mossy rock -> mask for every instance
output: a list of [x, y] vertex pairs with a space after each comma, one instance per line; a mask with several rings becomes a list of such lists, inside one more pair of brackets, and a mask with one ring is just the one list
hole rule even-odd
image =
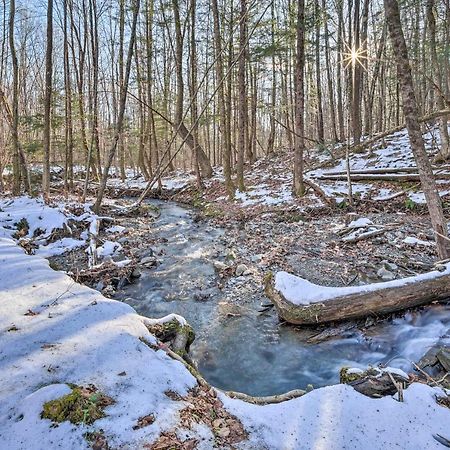
[[68, 421], [74, 424], [79, 424], [81, 423], [89, 425], [101, 418], [105, 417], [104, 408], [115, 402], [111, 398], [100, 392], [93, 386], [84, 387], [72, 385], [72, 392], [60, 398], [47, 402], [43, 406], [43, 410], [41, 413], [41, 418], [49, 419], [53, 422], [58, 423]]
[[167, 342], [172, 340], [180, 333], [181, 333], [187, 336], [187, 348], [191, 345], [195, 339], [195, 333], [193, 329], [190, 325], [183, 325], [178, 322], [178, 320], [173, 320], [160, 324], [156, 324], [148, 327], [149, 331], [162, 342]]
[[375, 376], [379, 373], [376, 369], [372, 368], [370, 368], [365, 371], [359, 372], [349, 373], [347, 372], [351, 369], [348, 367], [342, 367], [340, 371], [340, 383], [343, 384], [350, 384], [356, 381], [364, 378], [368, 376]]

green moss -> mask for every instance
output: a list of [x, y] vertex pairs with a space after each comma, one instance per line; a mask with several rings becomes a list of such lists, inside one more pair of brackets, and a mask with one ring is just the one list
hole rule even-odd
[[190, 325], [185, 325], [180, 328], [180, 332], [186, 335], [187, 335], [187, 349], [189, 349], [190, 345], [194, 342], [195, 338], [195, 333], [193, 329]]
[[300, 308], [294, 310], [293, 317], [301, 319], [306, 322], [311, 322], [315, 323], [320, 316], [323, 311], [323, 308], [321, 304], [317, 305], [311, 303], [310, 305]]
[[177, 351], [176, 353], [183, 357], [189, 350], [189, 348], [195, 339], [195, 333], [193, 329], [190, 325], [182, 325], [176, 320], [172, 320], [161, 324], [157, 324], [147, 327], [150, 332], [159, 340], [164, 343], [172, 341], [178, 334], [184, 334], [187, 336], [186, 351]]
[[60, 264], [57, 261], [49, 259], [49, 264], [50, 268], [56, 271], [62, 270], [62, 268]]
[[270, 300], [271, 297], [272, 286], [273, 279], [274, 277], [272, 272], [270, 271], [269, 271], [264, 275], [263, 280], [264, 291], [266, 295]]
[[343, 384], [349, 384], [357, 380], [362, 379], [368, 376], [374, 376], [378, 374], [378, 371], [372, 368], [370, 368], [363, 372], [359, 373], [348, 373], [348, 372], [350, 368], [348, 367], [342, 367], [340, 371], [340, 383]]
[[41, 418], [45, 418], [57, 423], [68, 421], [74, 424], [91, 424], [95, 421], [105, 416], [104, 411], [105, 407], [112, 404], [113, 400], [109, 397], [99, 392], [94, 387], [85, 388], [73, 385], [72, 392], [58, 399], [47, 402], [43, 405], [43, 410], [41, 413]]

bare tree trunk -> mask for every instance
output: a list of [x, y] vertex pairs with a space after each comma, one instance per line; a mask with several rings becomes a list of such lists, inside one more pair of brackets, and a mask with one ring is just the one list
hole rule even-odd
[[43, 134], [44, 154], [43, 169], [42, 188], [45, 199], [49, 198], [50, 170], [51, 120], [52, 85], [52, 73], [53, 65], [52, 61], [53, 45], [53, 0], [48, 0], [47, 13], [47, 43], [46, 54], [45, 89], [44, 112], [44, 130]]
[[64, 54], [64, 75], [65, 97], [65, 159], [64, 182], [66, 191], [73, 189], [73, 134], [72, 111], [72, 93], [69, 62], [68, 29], [67, 28], [68, 24], [67, 20], [68, 6], [68, 1], [64, 0], [63, 7], [64, 11], [63, 12]]
[[298, 0], [296, 49], [297, 49], [295, 71], [295, 143], [294, 166], [294, 182], [293, 191], [295, 196], [302, 196], [305, 191], [303, 176], [303, 155], [305, 147], [304, 138], [304, 76], [305, 54], [305, 4], [304, 0]]
[[15, 49], [14, 36], [15, 4], [15, 0], [10, 0], [9, 23], [9, 40], [13, 71], [13, 82], [12, 105], [12, 123], [11, 130], [12, 134], [13, 152], [12, 156], [13, 166], [13, 194], [16, 195], [20, 194], [21, 178], [19, 152], [19, 139], [18, 130], [19, 126], [18, 107], [18, 62]]
[[138, 19], [140, 4], [140, 0], [135, 0], [133, 11], [133, 18], [128, 51], [123, 88], [121, 90], [121, 95], [119, 108], [119, 112], [115, 128], [115, 132], [110, 150], [109, 151], [107, 160], [105, 161], [105, 165], [96, 201], [93, 210], [97, 213], [99, 212], [107, 182], [109, 170], [111, 166], [117, 147], [120, 135], [123, 128], [123, 123], [126, 104], [129, 80], [130, 76], [134, 45], [136, 37], [137, 19]]
[[135, 48], [135, 56], [136, 74], [138, 90], [139, 105], [138, 109], [139, 119], [139, 133], [138, 156], [138, 166], [145, 180], [149, 180], [150, 176], [149, 172], [147, 168], [146, 160], [145, 155], [145, 145], [146, 139], [151, 139], [151, 135], [146, 135], [145, 111], [143, 106], [144, 98], [143, 78], [140, 66], [141, 62], [139, 57], [138, 46], [136, 41]]
[[184, 82], [183, 79], [183, 67], [182, 63], [183, 53], [183, 36], [181, 28], [181, 23], [179, 5], [178, 0], [172, 0], [172, 4], [174, 13], [175, 37], [175, 59], [176, 65], [177, 91], [175, 115], [175, 120], [174, 122], [176, 130], [186, 142], [193, 152], [197, 151], [199, 164], [201, 168], [202, 172], [205, 177], [212, 177], [212, 168], [209, 159], [202, 148], [195, 141], [192, 135], [183, 123]]
[[238, 187], [241, 192], [245, 191], [244, 176], [244, 157], [247, 152], [248, 140], [248, 106], [246, 78], [246, 63], [247, 29], [247, 0], [240, 0], [239, 44], [239, 51], [240, 49], [238, 68], [238, 81], [239, 99], [238, 142], [237, 175], [237, 181]]
[[[125, 23], [125, 0], [119, 0], [119, 52], [118, 56], [119, 68], [119, 92], [121, 92], [123, 88], [124, 80], [124, 45]], [[121, 127], [118, 144], [119, 164], [121, 180], [125, 181], [126, 177], [125, 166], [125, 153], [124, 136], [123, 127]], [[122, 92], [120, 95], [122, 96]]]
[[[359, 144], [361, 137], [361, 88], [362, 68], [359, 60], [353, 61], [351, 67], [352, 71], [352, 88], [351, 92], [352, 96], [352, 109], [351, 113], [352, 121], [352, 131], [354, 143]], [[353, 35], [354, 41], [352, 50], [356, 52], [361, 52], [360, 29], [360, 0], [355, 0], [353, 31]]]
[[337, 45], [337, 49], [339, 54], [339, 58], [337, 70], [337, 105], [338, 113], [339, 135], [339, 141], [343, 142], [345, 138], [344, 114], [343, 101], [343, 89], [342, 85], [343, 63], [343, 34], [344, 30], [343, 9], [343, 0], [338, 0], [337, 4], [338, 6], [338, 16]]
[[224, 75], [222, 51], [222, 46], [219, 14], [217, 0], [212, 0], [212, 10], [214, 21], [214, 37], [216, 66], [216, 77], [218, 88], [218, 94], [220, 122], [221, 132], [223, 137], [224, 147], [222, 153], [222, 162], [224, 170], [224, 175], [227, 191], [230, 198], [234, 197], [235, 188], [231, 178], [231, 139], [230, 132], [228, 128], [227, 120], [226, 105], [224, 89]]
[[321, 78], [320, 55], [320, 31], [321, 15], [319, 3], [319, 0], [315, 0], [314, 6], [315, 14], [315, 74], [316, 78], [317, 100], [317, 134], [319, 143], [323, 144], [325, 140], [324, 135], [324, 119], [323, 114], [322, 95]]
[[276, 44], [275, 35], [275, 0], [271, 4], [271, 43], [273, 48], [271, 61], [272, 67], [271, 76], [272, 78], [271, 83], [270, 124], [270, 131], [267, 144], [267, 154], [269, 155], [274, 152], [275, 134], [276, 93], [276, 61], [275, 57], [276, 55], [275, 48]]
[[196, 28], [196, 0], [191, 0], [190, 11], [191, 11], [190, 46], [190, 85], [191, 109], [192, 131], [191, 131], [194, 141], [194, 167], [196, 175], [197, 185], [200, 190], [203, 186], [199, 165], [198, 125], [197, 124], [198, 120], [197, 83], [197, 62], [196, 39], [195, 26]]
[[435, 232], [439, 259], [447, 259], [450, 254], [450, 248], [448, 238], [447, 223], [444, 216], [441, 202], [433, 175], [432, 168], [426, 152], [418, 118], [419, 112], [416, 100], [406, 44], [401, 24], [399, 8], [397, 0], [384, 0], [385, 12], [390, 38], [397, 64], [397, 72], [402, 94], [403, 110], [407, 127], [412, 151], [414, 155], [428, 207], [433, 228]]
[[[333, 80], [331, 68], [329, 38], [328, 18], [326, 6], [326, 0], [322, 0], [322, 14], [325, 14], [324, 24], [325, 52], [326, 72], [329, 98], [330, 106], [330, 111], [332, 130], [333, 141], [338, 143], [337, 124], [336, 120], [335, 101], [333, 85]], [[339, 73], [337, 75], [339, 78]]]

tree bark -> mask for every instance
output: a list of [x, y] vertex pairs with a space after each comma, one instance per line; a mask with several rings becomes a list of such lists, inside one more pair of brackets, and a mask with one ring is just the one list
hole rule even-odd
[[[266, 294], [274, 304], [279, 316], [284, 320], [290, 323], [300, 325], [310, 325], [362, 318], [372, 316], [378, 316], [427, 304], [436, 301], [443, 301], [448, 299], [448, 287], [450, 280], [450, 275], [448, 269], [444, 272], [431, 272], [430, 276], [417, 280], [413, 277], [404, 280], [404, 284], [392, 287], [381, 287], [392, 282], [380, 283], [379, 290], [361, 291], [357, 293], [338, 295], [331, 299], [307, 305], [297, 305], [286, 299], [281, 292], [276, 290], [272, 279], [268, 279], [265, 286]], [[338, 294], [340, 289], [345, 290], [345, 288], [335, 288]], [[318, 291], [323, 286], [317, 286]]]
[[303, 178], [304, 163], [303, 159], [303, 155], [305, 147], [304, 136], [304, 101], [304, 76], [305, 54], [305, 4], [304, 0], [298, 0], [297, 5], [297, 29], [296, 46], [297, 52], [296, 56], [295, 75], [295, 136], [294, 171], [293, 176], [294, 180], [293, 193], [297, 196], [303, 196], [305, 189]]
[[63, 44], [64, 58], [64, 75], [65, 97], [65, 159], [64, 182], [66, 190], [73, 190], [73, 133], [72, 110], [72, 92], [69, 61], [68, 28], [68, 0], [64, 0], [63, 7], [63, 28], [64, 40]]
[[247, 20], [247, 0], [240, 0], [239, 44], [238, 80], [239, 101], [238, 122], [238, 139], [237, 170], [237, 181], [238, 187], [241, 192], [245, 191], [244, 176], [244, 160], [248, 144], [248, 113], [246, 75]]
[[427, 156], [419, 122], [419, 112], [416, 100], [406, 44], [401, 24], [399, 8], [397, 0], [384, 0], [385, 12], [391, 42], [397, 65], [397, 75], [400, 83], [404, 114], [409, 136], [411, 148], [415, 158], [419, 173], [422, 187], [427, 203], [433, 228], [435, 232], [439, 259], [447, 259], [450, 254], [450, 248], [448, 238], [447, 223], [444, 216], [441, 201], [436, 186], [430, 162]]
[[218, 4], [217, 0], [212, 0], [212, 9], [214, 24], [214, 38], [216, 65], [216, 81], [218, 88], [218, 94], [220, 122], [220, 126], [224, 144], [222, 155], [222, 162], [224, 170], [224, 175], [227, 191], [230, 198], [234, 197], [235, 188], [231, 176], [231, 136], [228, 129], [226, 107], [224, 80], [224, 73], [222, 51], [222, 42]]
[[45, 89], [44, 112], [44, 125], [43, 138], [44, 154], [43, 169], [42, 188], [45, 199], [48, 199], [50, 186], [50, 162], [51, 128], [51, 113], [52, 91], [52, 76], [53, 64], [52, 60], [53, 48], [53, 0], [48, 0], [47, 9], [47, 39], [45, 73]]

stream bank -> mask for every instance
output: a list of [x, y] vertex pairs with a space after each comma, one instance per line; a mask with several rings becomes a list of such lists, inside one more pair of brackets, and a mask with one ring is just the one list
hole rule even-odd
[[[446, 338], [450, 323], [450, 305], [436, 305], [392, 317], [375, 324], [368, 320], [365, 327], [340, 330], [340, 335], [319, 343], [307, 342], [318, 330], [301, 329], [281, 324], [273, 310], [260, 313], [262, 303], [267, 303], [262, 288], [262, 278], [273, 262], [267, 263], [266, 254], [249, 254], [247, 229], [254, 230], [251, 223], [247, 223], [237, 232], [218, 227], [212, 222], [199, 220], [196, 211], [172, 202], [153, 201], [149, 202], [158, 207], [161, 213], [149, 230], [149, 246], [140, 250], [142, 256], [150, 254], [157, 259], [156, 268], [143, 271], [141, 277], [118, 294], [120, 299], [131, 305], [142, 315], [149, 317], [160, 317], [170, 313], [182, 314], [195, 330], [196, 338], [191, 347], [191, 356], [202, 374], [211, 384], [225, 390], [238, 391], [257, 396], [273, 395], [296, 389], [304, 389], [310, 384], [317, 387], [338, 383], [340, 367], [347, 366], [364, 368], [368, 365], [384, 364], [410, 371], [413, 361], [417, 361], [439, 338]], [[261, 239], [255, 239], [250, 245], [261, 243]], [[304, 236], [307, 243], [310, 236]]]

